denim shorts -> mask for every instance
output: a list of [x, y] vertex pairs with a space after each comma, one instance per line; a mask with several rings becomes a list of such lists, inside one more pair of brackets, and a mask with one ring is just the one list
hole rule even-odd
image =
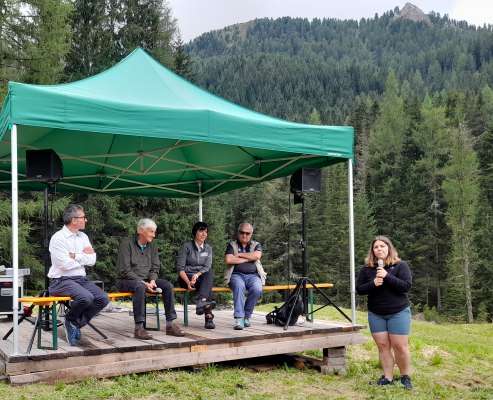
[[371, 333], [386, 332], [390, 334], [401, 335], [409, 335], [410, 331], [411, 319], [411, 314], [410, 307], [407, 307], [401, 311], [397, 313], [385, 315], [375, 314], [368, 310], [368, 320]]

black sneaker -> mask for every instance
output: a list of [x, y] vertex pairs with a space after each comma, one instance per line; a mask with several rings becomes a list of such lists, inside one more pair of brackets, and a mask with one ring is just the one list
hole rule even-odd
[[381, 386], [386, 385], [391, 385], [393, 384], [393, 380], [391, 380], [387, 379], [383, 374], [377, 382], [377, 385]]
[[413, 388], [411, 381], [411, 378], [407, 375], [402, 375], [400, 379], [401, 384], [403, 385], [405, 389], [410, 390], [414, 389]]
[[198, 315], [202, 315], [205, 313], [206, 309], [211, 310], [215, 308], [216, 304], [216, 302], [214, 301], [205, 301], [201, 299], [197, 301], [196, 308], [196, 314]]
[[215, 324], [213, 321], [214, 316], [211, 314], [206, 314], [205, 319], [205, 323], [204, 327], [207, 329], [215, 329]]

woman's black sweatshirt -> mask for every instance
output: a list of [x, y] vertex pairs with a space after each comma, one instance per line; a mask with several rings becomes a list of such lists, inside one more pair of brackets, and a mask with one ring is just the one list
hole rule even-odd
[[356, 286], [357, 293], [361, 295], [368, 295], [368, 310], [376, 314], [383, 315], [393, 314], [401, 311], [406, 308], [409, 304], [407, 293], [411, 287], [412, 281], [412, 275], [408, 263], [401, 261], [397, 263], [386, 267], [387, 274], [381, 286], [375, 286], [374, 281], [376, 276], [377, 268], [363, 266], [359, 273]]

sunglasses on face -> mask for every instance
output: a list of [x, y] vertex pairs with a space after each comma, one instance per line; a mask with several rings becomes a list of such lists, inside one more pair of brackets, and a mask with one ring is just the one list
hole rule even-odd
[[253, 233], [251, 232], [239, 231], [239, 234], [242, 235], [250, 235]]

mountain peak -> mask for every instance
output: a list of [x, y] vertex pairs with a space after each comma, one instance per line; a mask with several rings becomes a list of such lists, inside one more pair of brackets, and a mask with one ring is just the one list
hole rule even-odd
[[395, 19], [405, 19], [410, 20], [416, 22], [422, 22], [428, 25], [432, 25], [431, 24], [430, 18], [418, 7], [413, 4], [408, 2], [400, 11], [398, 15], [396, 15]]

